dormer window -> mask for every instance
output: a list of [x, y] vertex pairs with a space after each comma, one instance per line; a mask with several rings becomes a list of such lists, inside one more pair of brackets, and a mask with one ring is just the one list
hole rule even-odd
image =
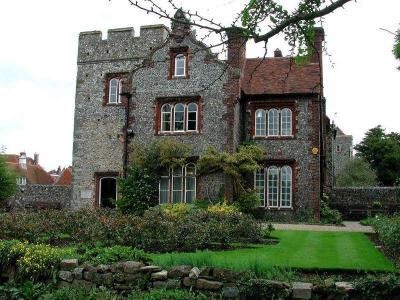
[[25, 185], [27, 184], [26, 177], [17, 177], [16, 180], [17, 185]]
[[122, 80], [117, 78], [112, 78], [109, 82], [109, 87], [108, 104], [117, 104], [121, 103], [120, 95], [122, 87]]
[[180, 53], [175, 56], [175, 67], [174, 76], [177, 77], [182, 77], [186, 76], [186, 58], [184, 54]]

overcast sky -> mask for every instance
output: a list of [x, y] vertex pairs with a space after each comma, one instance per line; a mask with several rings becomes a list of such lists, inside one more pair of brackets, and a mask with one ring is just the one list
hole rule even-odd
[[[0, 145], [7, 146], [7, 153], [18, 153], [25, 150], [30, 157], [35, 152], [40, 153], [40, 162], [47, 170], [72, 164], [73, 123], [78, 37], [80, 31], [103, 30], [103, 38], [108, 28], [133, 27], [138, 34], [140, 25], [170, 23], [144, 13], [130, 6], [127, 0], [69, 0], [60, 1], [48, 0], [21, 0], [17, 1], [1, 1], [0, 8]], [[400, 63], [392, 56], [393, 37], [378, 28], [386, 28], [393, 31], [399, 27], [400, 17], [400, 0], [358, 0], [357, 3], [351, 3], [326, 18], [325, 27], [327, 45], [333, 65], [326, 56], [324, 62], [324, 78], [328, 115], [347, 133], [353, 135], [356, 143], [360, 141], [367, 130], [379, 124], [391, 131], [400, 131], [399, 113], [400, 107], [400, 72], [396, 68]], [[177, 3], [228, 24], [247, 0], [218, 0], [186, 1], [176, 0]], [[280, 37], [269, 42], [269, 53], [279, 46], [287, 56], [287, 48]], [[263, 56], [261, 47], [248, 43], [247, 57]], [[296, 0], [284, 0], [283, 4], [295, 5]]]

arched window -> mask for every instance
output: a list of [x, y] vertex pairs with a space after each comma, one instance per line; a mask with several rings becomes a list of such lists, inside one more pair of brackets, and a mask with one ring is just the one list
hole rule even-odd
[[263, 168], [258, 170], [255, 173], [254, 183], [255, 185], [255, 190], [257, 193], [260, 199], [260, 206], [264, 207], [265, 205], [265, 171]]
[[266, 134], [266, 113], [264, 110], [260, 109], [258, 109], [255, 114], [255, 136], [265, 136]]
[[182, 167], [176, 167], [172, 169], [172, 203], [181, 203], [183, 198], [183, 176], [182, 172], [183, 172]]
[[277, 109], [272, 109], [268, 111], [268, 136], [278, 136], [279, 134], [279, 113]]
[[292, 112], [290, 109], [286, 108], [281, 111], [281, 135], [284, 136], [291, 136], [292, 134]]
[[292, 171], [291, 167], [287, 166], [281, 167], [281, 207], [288, 208], [292, 207]]
[[161, 113], [161, 131], [171, 131], [171, 124], [172, 110], [172, 106], [169, 104], [165, 104], [162, 106]]
[[109, 85], [109, 94], [108, 103], [111, 104], [116, 104], [120, 102], [119, 99], [120, 98], [119, 95], [120, 90], [119, 83], [120, 82], [119, 79], [115, 78], [114, 78], [110, 80]]
[[187, 131], [197, 131], [197, 113], [198, 109], [196, 104], [194, 103], [190, 103], [187, 107]]
[[191, 203], [195, 200], [196, 194], [196, 168], [194, 164], [187, 164], [185, 168], [185, 202], [187, 203]]
[[278, 187], [279, 181], [278, 179], [279, 175], [279, 171], [277, 167], [273, 166], [269, 167], [267, 172], [268, 176], [267, 184], [268, 192], [268, 206], [271, 207], [278, 207]]
[[177, 54], [175, 57], [175, 69], [174, 76], [185, 76], [186, 74], [186, 59], [185, 55], [181, 53], [182, 54]]
[[185, 122], [185, 107], [183, 104], [179, 103], [175, 105], [174, 110], [174, 131], [183, 131], [186, 129], [184, 128]]
[[170, 180], [169, 172], [170, 174], [170, 169], [165, 169], [161, 175], [160, 181], [159, 184], [159, 200], [160, 204], [166, 204], [170, 202]]

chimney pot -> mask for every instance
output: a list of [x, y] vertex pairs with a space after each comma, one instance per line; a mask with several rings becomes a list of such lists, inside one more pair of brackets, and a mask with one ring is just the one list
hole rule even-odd
[[314, 37], [312, 53], [311, 62], [315, 63], [319, 63], [320, 57], [321, 59], [322, 62], [322, 52], [323, 48], [322, 47], [322, 43], [324, 40], [325, 32], [324, 34], [324, 29], [321, 27], [318, 27], [314, 28]]
[[278, 47], [274, 52], [274, 57], [282, 57], [283, 55], [282, 56], [282, 52]]
[[27, 161], [26, 152], [20, 152], [19, 163], [19, 165], [21, 168], [26, 170], [27, 168]]

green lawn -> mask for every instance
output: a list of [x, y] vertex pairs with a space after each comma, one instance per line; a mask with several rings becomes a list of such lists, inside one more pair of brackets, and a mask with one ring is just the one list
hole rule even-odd
[[309, 269], [352, 270], [379, 271], [395, 271], [395, 267], [386, 257], [376, 250], [367, 236], [362, 233], [342, 232], [289, 231], [274, 231], [272, 235], [281, 241], [276, 245], [255, 245], [251, 248], [223, 251], [201, 251], [194, 253], [179, 253], [151, 254], [154, 262], [165, 267], [184, 264], [196, 266], [217, 266], [230, 268], [236, 270], [243, 270], [250, 269], [260, 274], [274, 267]]

